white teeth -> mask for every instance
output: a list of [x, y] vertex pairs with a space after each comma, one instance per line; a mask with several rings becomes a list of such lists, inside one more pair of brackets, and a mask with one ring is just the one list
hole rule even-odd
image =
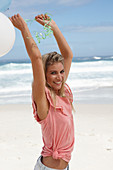
[[56, 84], [60, 84], [62, 82], [56, 82]]

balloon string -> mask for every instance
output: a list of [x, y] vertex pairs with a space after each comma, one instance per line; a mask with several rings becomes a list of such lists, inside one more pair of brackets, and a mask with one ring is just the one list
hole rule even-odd
[[[46, 39], [46, 37], [51, 37], [51, 34], [53, 34], [53, 31], [51, 30], [51, 26], [47, 25], [51, 22], [52, 19], [50, 17], [47, 23], [46, 24], [44, 19], [43, 17], [43, 20], [45, 24], [44, 23], [43, 29], [45, 29], [41, 32], [40, 33], [35, 31], [33, 32], [38, 42], [39, 43], [40, 43], [42, 39]], [[32, 19], [25, 19], [25, 20], [26, 23], [30, 23], [30, 26], [35, 20], [36, 22], [36, 19], [30, 20]], [[49, 13], [44, 13], [47, 14]], [[31, 37], [26, 37], [29, 38]]]

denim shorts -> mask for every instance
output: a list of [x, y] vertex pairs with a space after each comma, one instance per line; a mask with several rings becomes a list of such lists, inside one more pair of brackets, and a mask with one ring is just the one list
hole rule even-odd
[[[42, 156], [41, 155], [38, 159], [34, 168], [34, 170], [59, 170], [57, 169], [50, 168], [44, 165], [41, 161]], [[64, 169], [65, 170], [69, 170], [69, 165]]]

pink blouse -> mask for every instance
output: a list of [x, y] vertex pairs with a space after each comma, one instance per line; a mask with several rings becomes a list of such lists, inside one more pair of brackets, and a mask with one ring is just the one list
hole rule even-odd
[[33, 113], [36, 120], [41, 124], [42, 134], [43, 141], [44, 145], [42, 149], [41, 155], [44, 157], [51, 156], [55, 159], [62, 159], [66, 161], [67, 162], [69, 162], [71, 158], [71, 152], [73, 151], [74, 143], [74, 126], [73, 119], [71, 102], [73, 101], [73, 96], [71, 90], [67, 84], [65, 84], [65, 95], [68, 97], [63, 97], [57, 96], [56, 99], [56, 107], [54, 107], [54, 106], [49, 89], [46, 87], [45, 89], [47, 98], [50, 104], [49, 111], [47, 116], [44, 120], [40, 120], [38, 116], [36, 106], [34, 102], [34, 100], [32, 104], [33, 108]]

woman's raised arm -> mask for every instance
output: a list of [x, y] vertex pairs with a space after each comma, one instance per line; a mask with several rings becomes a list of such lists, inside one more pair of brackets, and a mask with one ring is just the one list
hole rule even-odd
[[31, 34], [27, 25], [23, 18], [18, 14], [16, 15], [15, 15], [10, 18], [9, 18], [15, 27], [21, 31], [22, 37], [23, 37], [27, 52], [31, 60], [33, 72], [33, 79], [34, 77], [32, 89], [33, 94], [33, 98], [35, 102], [38, 107], [37, 106], [38, 111], [40, 114], [40, 119], [42, 119], [46, 117], [47, 109], [48, 109], [46, 96], [45, 93], [45, 76], [43, 66], [41, 53], [40, 53], [39, 49], [31, 35]]
[[[72, 61], [73, 55], [72, 51], [65, 38], [60, 30], [54, 20], [50, 20], [52, 21], [47, 25], [50, 25], [52, 30], [53, 30], [53, 34], [56, 40], [61, 53], [64, 58], [64, 64], [66, 79], [67, 79], [71, 65]], [[43, 25], [49, 21], [47, 20], [51, 19], [46, 15], [40, 14], [42, 15], [39, 15], [35, 17], [36, 21]]]

